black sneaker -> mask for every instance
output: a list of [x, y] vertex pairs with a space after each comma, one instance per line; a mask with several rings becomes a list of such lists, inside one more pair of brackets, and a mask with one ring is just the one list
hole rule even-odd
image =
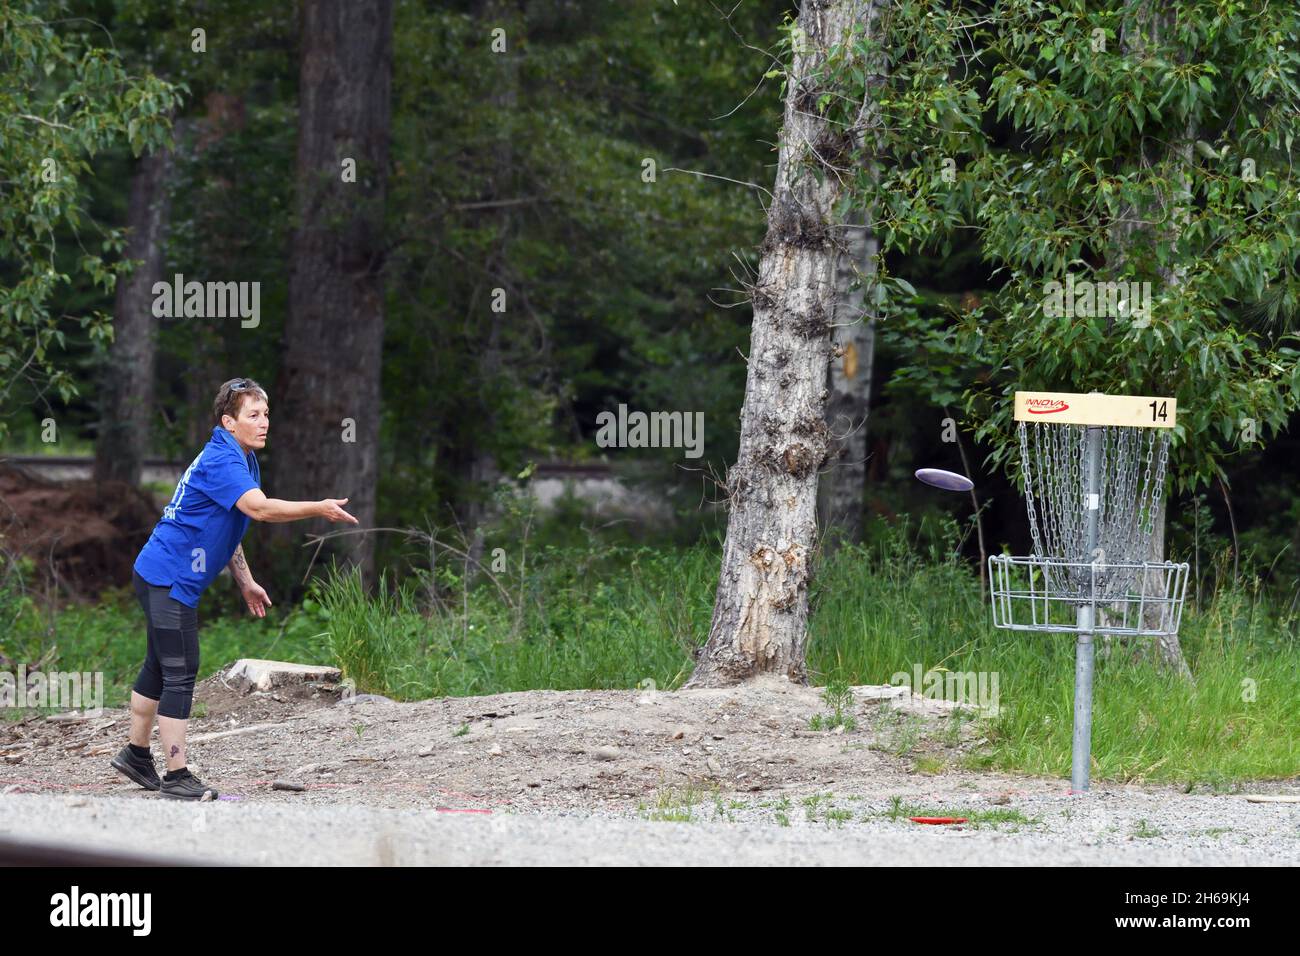
[[211, 795], [208, 799], [213, 800], [217, 799], [218, 793], [216, 789], [206, 785], [194, 775], [187, 771], [183, 776], [167, 780], [162, 780], [160, 791], [163, 797], [188, 800], [202, 800], [207, 793]]
[[149, 790], [158, 791], [162, 785], [151, 757], [147, 758], [137, 756], [127, 744], [111, 761], [111, 766], [140, 786]]

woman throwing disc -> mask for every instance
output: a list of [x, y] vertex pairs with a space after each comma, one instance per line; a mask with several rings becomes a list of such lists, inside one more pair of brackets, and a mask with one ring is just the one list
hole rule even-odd
[[[128, 743], [110, 764], [137, 784], [171, 798], [197, 800], [218, 795], [187, 769], [185, 738], [199, 662], [197, 607], [199, 598], [223, 567], [228, 566], [251, 613], [262, 618], [271, 602], [265, 590], [254, 581], [239, 545], [250, 521], [284, 522], [315, 517], [357, 524], [357, 519], [342, 509], [348, 498], [313, 501], [288, 501], [266, 497], [260, 488], [260, 468], [254, 451], [265, 447], [270, 422], [267, 394], [254, 380], [242, 378], [223, 383], [212, 406], [216, 422], [211, 437], [179, 481], [169, 504], [134, 563], [134, 590], [146, 617], [147, 653], [131, 694], [131, 725]], [[155, 715], [166, 760], [166, 774], [160, 781], [148, 746]]]

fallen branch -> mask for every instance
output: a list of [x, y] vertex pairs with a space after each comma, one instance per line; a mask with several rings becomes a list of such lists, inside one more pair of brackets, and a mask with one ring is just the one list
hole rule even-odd
[[188, 739], [188, 743], [195, 743], [206, 742], [228, 737], [287, 727], [288, 723], [276, 723], [274, 724], [263, 724], [230, 730], [197, 735]]

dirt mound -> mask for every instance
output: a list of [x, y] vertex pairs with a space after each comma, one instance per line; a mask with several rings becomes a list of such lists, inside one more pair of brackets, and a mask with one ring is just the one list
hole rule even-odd
[[145, 492], [122, 482], [71, 481], [61, 483], [40, 477], [21, 468], [0, 461], [0, 547], [12, 555], [29, 557], [35, 562], [37, 575], [79, 595], [91, 597], [108, 587], [129, 585], [133, 562], [159, 517], [155, 504]]
[[[266, 691], [251, 690], [226, 670], [198, 684], [189, 735], [189, 762], [210, 772], [231, 798], [299, 802], [353, 802], [395, 807], [429, 806], [530, 809], [633, 808], [677, 792], [790, 796], [872, 781], [899, 784], [916, 774], [912, 762], [925, 755], [933, 765], [955, 761], [979, 731], [968, 723], [948, 735], [946, 720], [923, 713], [903, 713], [876, 688], [856, 688], [847, 709], [857, 716], [854, 729], [811, 731], [812, 717], [827, 710], [819, 690], [779, 680], [758, 680], [743, 688], [667, 692], [614, 690], [530, 691], [399, 703], [371, 693], [342, 698], [338, 686], [315, 681]], [[134, 791], [105, 762], [120, 746], [130, 719], [124, 710], [106, 708], [102, 717], [75, 723], [40, 719], [0, 731], [0, 759], [19, 765], [28, 789], [59, 785], [130, 794]], [[290, 781], [296, 789], [277, 790], [275, 781]], [[924, 728], [937, 732], [926, 741]]]
[[[892, 702], [857, 688], [850, 709], [858, 718], [854, 730], [811, 731], [810, 719], [827, 707], [816, 689], [774, 680], [759, 680], [742, 689], [703, 689], [673, 692], [612, 690], [527, 691], [466, 698], [437, 698], [407, 703], [365, 693], [346, 699], [322, 683], [252, 692], [222, 671], [197, 685], [186, 756], [233, 800], [366, 804], [401, 808], [437, 806], [469, 810], [634, 808], [675, 793], [792, 796], [847, 786], [899, 784], [912, 778], [917, 757], [955, 761], [977, 731], [969, 725], [951, 739], [925, 740], [921, 728], [940, 729], [939, 718], [895, 712]], [[130, 718], [125, 709], [105, 708], [101, 716], [81, 720], [49, 719], [35, 715], [0, 729], [0, 790], [14, 784], [29, 792], [53, 789], [151, 796], [120, 777], [106, 762], [123, 745]], [[971, 775], [952, 774], [969, 787]], [[289, 781], [290, 789], [275, 788], [276, 781]]]

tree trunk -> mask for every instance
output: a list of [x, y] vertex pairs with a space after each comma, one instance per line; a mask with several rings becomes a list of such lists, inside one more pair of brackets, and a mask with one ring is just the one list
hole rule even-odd
[[124, 254], [125, 259], [141, 261], [135, 270], [117, 284], [114, 308], [114, 339], [110, 349], [100, 428], [97, 438], [93, 474], [97, 482], [113, 480], [139, 485], [143, 461], [150, 450], [153, 410], [157, 320], [152, 310], [154, 284], [162, 278], [164, 245], [170, 213], [169, 182], [173, 165], [173, 152], [159, 151], [140, 158], [131, 182], [128, 215], [129, 232]]
[[[492, 393], [505, 367], [502, 352], [502, 321], [518, 304], [506, 278], [511, 275], [509, 253], [514, 217], [508, 204], [482, 209], [478, 215], [485, 228], [492, 230], [493, 238], [485, 266], [490, 285], [507, 288], [506, 313], [494, 311], [493, 295], [475, 295], [470, 307], [481, 310], [483, 322], [474, 324], [484, 330], [482, 351], [478, 358], [481, 393], [487, 397], [478, 437], [468, 455], [469, 496], [462, 513], [468, 553], [472, 559], [466, 573], [472, 580], [484, 553], [485, 527], [493, 512], [492, 495], [500, 476], [497, 460], [487, 441], [499, 426]], [[517, 109], [519, 60], [526, 31], [518, 0], [481, 0], [477, 14], [485, 37], [498, 26], [506, 32], [504, 52], [491, 54], [496, 73], [489, 105], [499, 126], [493, 147], [486, 201], [511, 199], [515, 187], [512, 113]]]
[[[272, 404], [275, 409], [270, 495], [288, 499], [350, 498], [347, 508], [364, 528], [374, 526], [377, 496], [381, 359], [384, 322], [382, 269], [384, 204], [388, 163], [393, 9], [391, 0], [368, 3], [302, 3], [300, 9], [301, 58], [299, 123], [296, 166], [297, 224], [291, 247], [283, 366]], [[359, 534], [335, 540], [333, 554], [370, 572], [374, 545], [371, 535]], [[329, 524], [317, 518], [309, 523], [276, 526], [290, 537], [329, 530]], [[345, 181], [345, 160], [355, 160], [355, 182]]]
[[[1167, 234], [1174, 237], [1187, 225], [1190, 212], [1190, 184], [1186, 171], [1192, 160], [1192, 144], [1197, 131], [1189, 125], [1182, 140], [1161, 148], [1178, 160], [1173, 178], [1175, 195], [1170, 196]], [[1163, 32], [1172, 26], [1174, 14], [1167, 11], [1157, 12], [1149, 0], [1143, 0], [1135, 10], [1135, 21], [1121, 23], [1121, 47], [1131, 55], [1142, 56], [1145, 46], [1142, 34], [1144, 29], [1153, 44], [1158, 43]], [[1190, 679], [1191, 673], [1182, 653], [1179, 637], [1175, 634], [1154, 639], [1145, 637], [1138, 641], [1138, 654], [1154, 655], [1160, 664]], [[1145, 561], [1163, 562], [1165, 558], [1166, 489], [1162, 489], [1153, 531]], [[1162, 283], [1170, 289], [1177, 289], [1183, 282], [1185, 266], [1158, 266], [1157, 273]], [[1162, 598], [1166, 584], [1165, 575], [1143, 575], [1143, 595]], [[1133, 223], [1125, 223], [1115, 231], [1121, 261], [1135, 231]], [[1159, 210], [1147, 210], [1135, 215], [1125, 215], [1127, 219], [1149, 218], [1159, 220]], [[1154, 164], [1162, 158], [1158, 153], [1154, 156], [1142, 156], [1144, 164]], [[1159, 608], [1144, 622], [1153, 625], [1159, 622]]]
[[828, 372], [830, 394], [827, 407], [827, 423], [833, 444], [830, 467], [826, 470], [820, 491], [819, 516], [829, 547], [839, 539], [857, 543], [863, 539], [864, 501], [867, 449], [867, 423], [873, 375], [875, 324], [863, 305], [875, 275], [879, 241], [870, 228], [868, 216], [860, 214], [855, 222], [845, 230], [846, 252], [839, 258], [834, 316], [834, 348]]
[[827, 363], [830, 357], [839, 255], [846, 251], [842, 225], [834, 221], [834, 208], [843, 196], [842, 177], [851, 173], [844, 162], [866, 122], [865, 107], [850, 131], [831, 125], [815, 106], [823, 93], [835, 94], [836, 77], [826, 73], [827, 48], [846, 42], [854, 27], [874, 28], [875, 4], [866, 0], [804, 1], [796, 24], [804, 42], [796, 43], [789, 75], [777, 171], [753, 301], [754, 312], [738, 456], [725, 481], [731, 509], [710, 633], [688, 687], [727, 685], [767, 673], [806, 681], [805, 648], [811, 556], [815, 547], [818, 471], [827, 458], [831, 441], [825, 419]]

